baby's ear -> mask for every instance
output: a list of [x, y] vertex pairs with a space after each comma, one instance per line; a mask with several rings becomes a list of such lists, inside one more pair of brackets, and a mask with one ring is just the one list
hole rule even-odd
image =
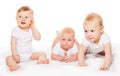
[[73, 40], [75, 44], [76, 40], [76, 39]]
[[100, 31], [102, 34], [104, 30], [104, 26], [100, 26]]

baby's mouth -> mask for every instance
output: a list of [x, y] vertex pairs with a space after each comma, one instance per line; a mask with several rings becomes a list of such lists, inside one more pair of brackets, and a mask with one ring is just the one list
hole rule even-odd
[[93, 37], [89, 37], [89, 39], [93, 39]]
[[94, 38], [90, 38], [88, 39], [92, 39]]
[[21, 24], [25, 24], [25, 22], [21, 22]]

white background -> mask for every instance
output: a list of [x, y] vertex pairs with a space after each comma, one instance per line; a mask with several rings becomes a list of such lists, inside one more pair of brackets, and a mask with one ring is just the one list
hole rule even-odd
[[33, 9], [34, 13], [35, 25], [41, 34], [41, 38], [42, 37], [40, 41], [34, 41], [33, 39], [33, 46], [37, 47], [42, 46], [51, 46], [52, 42], [56, 36], [56, 31], [58, 31], [67, 26], [71, 27], [75, 30], [76, 34], [76, 38], [80, 44], [84, 36], [83, 29], [83, 27], [82, 27], [84, 19], [88, 13], [94, 12], [99, 14], [102, 16], [104, 23], [105, 28], [103, 29], [110, 35], [112, 43], [120, 43], [120, 35], [119, 37], [120, 29], [119, 30], [120, 23], [119, 19], [120, 17], [119, 4], [119, 0], [0, 0], [0, 47], [6, 47], [10, 46], [10, 41], [12, 28], [13, 28], [17, 25], [16, 22], [16, 13], [18, 9], [19, 8], [24, 5], [28, 5], [29, 6]]
[[[105, 32], [109, 34], [111, 38], [112, 43], [120, 43], [120, 28], [119, 30], [120, 24], [120, 5], [119, 0], [0, 0], [0, 49], [3, 48], [8, 49], [5, 47], [10, 47], [10, 42], [12, 27], [13, 29], [16, 25], [17, 27], [16, 18], [16, 13], [19, 8], [24, 5], [28, 5], [29, 6], [33, 9], [34, 13], [35, 25], [41, 34], [41, 38], [42, 37], [40, 41], [37, 41], [33, 40], [33, 45], [35, 48], [36, 49], [43, 50], [51, 47], [52, 42], [56, 36], [56, 31], [58, 31], [65, 27], [71, 27], [75, 30], [76, 34], [76, 38], [80, 44], [84, 36], [83, 29], [83, 22], [86, 15], [92, 12], [93, 12], [97, 13], [101, 15], [103, 19], [105, 28], [104, 27]], [[45, 76], [46, 75], [47, 76], [51, 73], [56, 72], [55, 75], [68, 76], [75, 76], [78, 74], [86, 74], [83, 76], [89, 76], [90, 72], [98, 76], [102, 76], [103, 74], [107, 76], [113, 76], [114, 74], [114, 67], [120, 68], [114, 65], [116, 64], [112, 65], [112, 71], [108, 72], [101, 72], [94, 70], [99, 66], [96, 64], [97, 65], [91, 64], [96, 68], [91, 67], [85, 68], [80, 69], [75, 67], [75, 65], [70, 65], [66, 64], [61, 66], [58, 64], [53, 64], [42, 66], [41, 64], [40, 69], [38, 65], [35, 66], [29, 64], [25, 65], [24, 71], [21, 71], [16, 73], [8, 72], [8, 69], [7, 72], [5, 66], [6, 68], [5, 60], [4, 56], [0, 56], [0, 57], [4, 57], [3, 58], [0, 63], [1, 67], [4, 67], [0, 69], [0, 76], [2, 76], [1, 74], [5, 74], [4, 76], [8, 76], [6, 74], [9, 74], [9, 76], [13, 76], [20, 75], [20, 76], [23, 74], [29, 76], [33, 75], [34, 76], [33, 74], [36, 73], [35, 75], [37, 75], [39, 73]], [[115, 60], [120, 61], [119, 52], [117, 55], [117, 52], [114, 58]], [[10, 50], [0, 50], [0, 53], [3, 52], [10, 52]], [[96, 62], [91, 60], [89, 61], [95, 63], [99, 63], [99, 61]], [[117, 62], [118, 66], [120, 62]], [[33, 73], [33, 67], [35, 71]], [[117, 50], [117, 49], [118, 48], [114, 49]], [[46, 73], [47, 70], [48, 73]], [[6, 57], [6, 53], [5, 54]], [[86, 70], [87, 68], [87, 72]]]

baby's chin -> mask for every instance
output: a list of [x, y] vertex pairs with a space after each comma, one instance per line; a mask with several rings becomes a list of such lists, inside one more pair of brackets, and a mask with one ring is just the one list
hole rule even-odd
[[28, 26], [18, 26], [22, 29], [28, 29], [30, 27]]
[[98, 42], [99, 41], [91, 40], [90, 42], [97, 44]]
[[64, 50], [68, 50], [72, 47], [63, 47]]

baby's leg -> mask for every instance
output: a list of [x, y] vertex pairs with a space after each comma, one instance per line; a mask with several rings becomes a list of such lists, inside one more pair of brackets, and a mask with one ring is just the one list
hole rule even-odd
[[31, 58], [33, 60], [38, 60], [42, 53], [43, 54], [42, 52], [33, 52]]
[[17, 64], [17, 60], [16, 62], [14, 58], [15, 57], [9, 56], [6, 57], [6, 62], [9, 67], [10, 71], [15, 71], [19, 69], [21, 67]]
[[48, 64], [49, 62], [49, 60], [47, 58], [45, 53], [43, 52], [35, 52], [33, 53], [32, 54], [31, 59], [34, 60], [38, 60], [37, 63], [40, 64]]

